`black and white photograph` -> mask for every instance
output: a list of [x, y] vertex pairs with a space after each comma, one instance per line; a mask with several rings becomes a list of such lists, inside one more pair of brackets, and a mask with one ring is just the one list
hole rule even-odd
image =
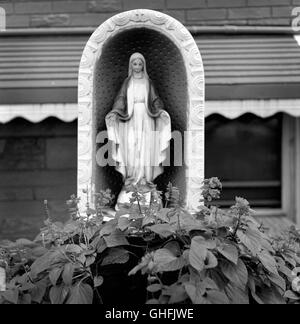
[[200, 320], [201, 305], [238, 304], [300, 304], [300, 0], [0, 0], [0, 305], [59, 304], [101, 305], [99, 316], [104, 320]]

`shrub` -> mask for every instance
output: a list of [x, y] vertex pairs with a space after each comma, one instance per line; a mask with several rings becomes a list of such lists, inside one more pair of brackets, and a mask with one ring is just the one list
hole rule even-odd
[[[189, 213], [183, 206], [179, 190], [170, 184], [164, 196], [153, 185], [147, 190], [151, 192], [151, 202], [149, 206], [144, 205], [144, 188], [134, 187], [130, 204], [123, 205], [113, 219], [108, 219], [113, 198], [109, 190], [96, 194], [96, 208], [92, 209], [89, 205], [83, 215], [78, 208], [79, 199], [74, 196], [68, 201], [70, 220], [64, 224], [52, 221], [45, 201], [46, 219], [45, 226], [34, 242], [21, 239], [14, 243], [6, 241], [1, 243], [0, 258], [0, 266], [6, 267], [7, 277], [7, 290], [0, 293], [0, 303], [25, 304], [35, 303], [42, 304], [88, 304], [112, 301], [114, 297], [111, 293], [109, 280], [118, 281], [118, 273], [126, 273], [127, 283], [117, 282], [118, 291], [113, 291], [116, 297], [122, 291], [131, 290], [131, 296], [138, 294], [137, 301], [153, 304], [247, 304], [251, 303], [268, 304], [299, 303], [300, 299], [296, 269], [300, 266], [299, 251], [300, 233], [293, 227], [279, 237], [270, 237], [261, 225], [252, 216], [253, 212], [245, 199], [237, 198], [234, 206], [227, 210], [223, 210], [214, 206], [213, 201], [219, 198], [222, 186], [217, 177], [204, 181], [199, 209], [196, 214]], [[111, 272], [112, 266], [119, 271], [114, 278]]]

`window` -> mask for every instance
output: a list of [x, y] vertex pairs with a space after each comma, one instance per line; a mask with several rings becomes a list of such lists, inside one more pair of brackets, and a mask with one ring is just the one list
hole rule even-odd
[[237, 119], [231, 120], [218, 115], [209, 116], [206, 120], [206, 153], [205, 164], [206, 178], [216, 176], [223, 182], [223, 188], [222, 199], [220, 203], [223, 207], [230, 206], [233, 202], [235, 197], [240, 196], [248, 199], [252, 207], [257, 208], [282, 208], [282, 161], [281, 156], [282, 144], [282, 123], [283, 117], [281, 113], [265, 119], [261, 118], [251, 114], [246, 114]]

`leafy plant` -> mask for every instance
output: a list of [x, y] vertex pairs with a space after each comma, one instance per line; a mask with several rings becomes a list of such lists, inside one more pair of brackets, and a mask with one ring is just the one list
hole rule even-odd
[[[126, 269], [130, 267], [128, 277], [140, 275], [145, 277], [147, 284], [144, 289], [145, 299], [148, 304], [190, 304], [248, 304], [299, 303], [300, 297], [296, 270], [300, 266], [299, 252], [300, 232], [294, 227], [279, 237], [272, 238], [253, 217], [253, 213], [246, 199], [237, 198], [234, 206], [227, 210], [223, 210], [213, 205], [213, 201], [220, 197], [222, 186], [217, 178], [204, 180], [199, 209], [196, 214], [189, 213], [183, 206], [183, 201], [178, 189], [169, 183], [164, 198], [153, 184], [146, 187], [133, 187], [129, 189], [133, 194], [130, 203], [122, 206], [113, 219], [106, 221], [106, 216], [111, 216], [111, 208], [114, 198], [109, 190], [98, 193], [95, 197], [95, 210], [88, 204], [84, 212], [78, 209], [79, 199], [73, 195], [67, 203], [69, 208], [70, 220], [64, 224], [52, 221], [46, 202], [45, 207], [46, 220], [45, 226], [35, 241], [19, 240], [14, 243], [6, 241], [0, 244], [0, 265], [5, 265], [7, 274], [7, 290], [0, 293], [0, 303], [25, 304], [35, 303], [44, 304], [87, 304], [105, 302], [103, 287], [106, 267], [114, 265]], [[151, 194], [150, 204], [146, 204], [145, 194]]]

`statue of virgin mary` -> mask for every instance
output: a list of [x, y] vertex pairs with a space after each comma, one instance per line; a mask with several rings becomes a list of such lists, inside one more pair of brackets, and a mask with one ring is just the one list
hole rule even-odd
[[131, 185], [136, 185], [151, 182], [164, 172], [162, 164], [165, 160], [167, 156], [167, 151], [171, 137], [171, 120], [169, 115], [164, 109], [164, 105], [147, 73], [146, 62], [144, 56], [138, 52], [130, 56], [128, 77], [125, 80], [114, 102], [112, 110], [106, 117], [106, 122], [108, 133], [108, 137], [112, 144], [112, 157], [116, 164], [116, 170], [122, 174], [126, 186]]

